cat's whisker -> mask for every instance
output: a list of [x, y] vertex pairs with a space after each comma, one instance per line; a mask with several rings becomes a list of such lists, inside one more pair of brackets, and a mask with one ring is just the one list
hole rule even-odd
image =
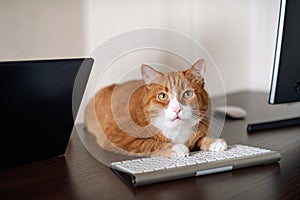
[[196, 125], [192, 127], [193, 132], [197, 132], [198, 128], [198, 125], [196, 123]]

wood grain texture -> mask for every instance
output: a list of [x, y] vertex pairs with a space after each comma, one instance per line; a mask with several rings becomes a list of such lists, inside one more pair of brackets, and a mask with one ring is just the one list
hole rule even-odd
[[300, 195], [300, 127], [295, 127], [252, 133], [246, 131], [247, 123], [251, 123], [300, 115], [300, 104], [277, 106], [271, 106], [267, 104], [267, 93], [242, 92], [227, 96], [228, 104], [244, 107], [249, 115], [243, 120], [226, 120], [221, 137], [225, 138], [229, 144], [239, 143], [273, 149], [281, 152], [282, 158], [277, 164], [240, 169], [228, 172], [162, 183], [136, 188], [118, 178], [107, 166], [97, 161], [86, 149], [75, 132], [73, 132], [65, 157], [51, 159], [0, 171], [0, 199], [123, 199], [228, 199], [297, 199]]

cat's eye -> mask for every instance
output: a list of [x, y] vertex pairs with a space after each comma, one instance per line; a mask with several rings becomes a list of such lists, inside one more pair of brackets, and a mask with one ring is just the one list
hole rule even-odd
[[162, 101], [164, 101], [168, 100], [168, 95], [165, 93], [162, 92], [158, 94], [158, 99]]
[[185, 91], [183, 94], [183, 98], [188, 99], [192, 97], [193, 97], [194, 93], [193, 91], [189, 90]]

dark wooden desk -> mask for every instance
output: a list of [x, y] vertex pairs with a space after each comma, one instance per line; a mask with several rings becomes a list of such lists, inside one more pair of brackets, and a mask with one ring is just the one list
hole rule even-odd
[[275, 199], [296, 199], [300, 197], [300, 127], [296, 127], [248, 134], [246, 128], [248, 122], [257, 122], [300, 114], [300, 108], [299, 104], [287, 106], [273, 106], [267, 105], [267, 95], [263, 93], [243, 92], [235, 94], [228, 95], [228, 104], [241, 106], [247, 110], [249, 116], [244, 120], [226, 120], [222, 135], [230, 144], [238, 143], [245, 144], [278, 150], [283, 157], [278, 164], [241, 169], [228, 172], [162, 183], [136, 188], [124, 183], [107, 167], [99, 162], [90, 155], [82, 144], [77, 134], [73, 133], [65, 157], [55, 158], [26, 165], [0, 171], [0, 199], [113, 199], [219, 199]]

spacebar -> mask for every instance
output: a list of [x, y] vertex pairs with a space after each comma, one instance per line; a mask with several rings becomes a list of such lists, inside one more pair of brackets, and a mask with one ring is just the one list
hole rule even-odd
[[225, 167], [221, 167], [210, 169], [198, 171], [196, 172], [195, 176], [199, 176], [204, 175], [216, 173], [220, 172], [229, 171], [233, 169], [233, 166], [223, 166]]

